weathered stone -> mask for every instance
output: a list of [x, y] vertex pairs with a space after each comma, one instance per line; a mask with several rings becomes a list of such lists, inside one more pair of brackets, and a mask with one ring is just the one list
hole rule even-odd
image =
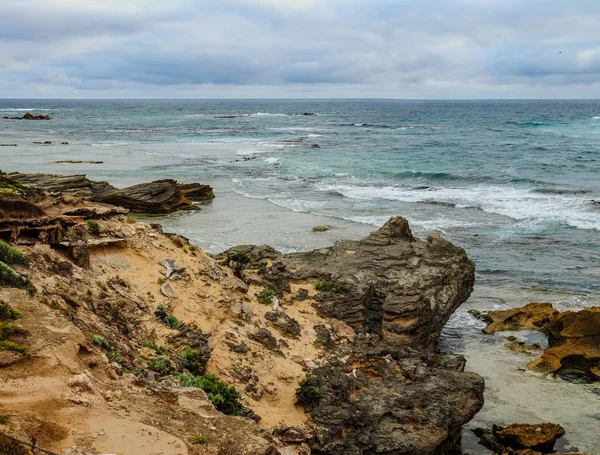
[[501, 444], [514, 449], [530, 449], [540, 451], [544, 453], [551, 452], [556, 441], [565, 434], [564, 428], [558, 424], [546, 423], [541, 424], [512, 424], [506, 427], [494, 425], [492, 430], [495, 437]]
[[488, 326], [482, 331], [487, 334], [492, 334], [501, 331], [512, 331], [528, 329], [531, 330], [537, 330], [541, 329], [557, 315], [558, 311], [553, 308], [551, 303], [543, 303], [533, 302], [521, 308], [515, 308], [507, 310], [490, 312], [483, 314], [471, 313], [488, 323]]
[[298, 322], [294, 319], [285, 313], [281, 311], [275, 311], [271, 312], [265, 312], [265, 318], [271, 322], [273, 326], [286, 336], [296, 338], [300, 337], [300, 326]]

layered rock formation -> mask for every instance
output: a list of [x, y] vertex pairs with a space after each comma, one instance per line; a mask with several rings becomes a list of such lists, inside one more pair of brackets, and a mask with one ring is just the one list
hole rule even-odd
[[314, 280], [317, 292], [313, 297], [302, 292], [302, 300], [309, 299], [320, 314], [340, 320], [352, 327], [358, 334], [353, 343], [341, 346], [321, 336], [321, 344], [328, 347], [330, 354], [320, 365], [313, 365], [312, 374], [324, 397], [306, 406], [313, 430], [306, 443], [318, 454], [431, 454], [449, 452], [457, 441], [461, 425], [469, 421], [483, 405], [483, 381], [478, 375], [464, 372], [464, 358], [435, 355], [434, 349], [440, 330], [457, 307], [469, 297], [474, 282], [474, 266], [463, 250], [434, 235], [423, 241], [414, 238], [405, 219], [398, 217], [390, 220], [384, 227], [362, 240], [338, 242], [335, 246], [307, 253], [281, 255], [268, 247], [242, 246], [231, 249], [224, 255], [248, 254], [259, 273], [246, 279], [273, 291], [282, 297], [298, 287], [299, 282]]
[[[253, 455], [292, 454], [446, 454], [455, 449], [462, 425], [470, 420], [483, 404], [483, 379], [464, 370], [464, 357], [435, 354], [435, 342], [447, 318], [471, 294], [475, 267], [463, 250], [436, 236], [423, 241], [413, 237], [405, 219], [393, 218], [384, 227], [361, 241], [349, 241], [308, 253], [283, 255], [269, 247], [242, 246], [215, 260], [179, 236], [163, 234], [160, 227], [127, 221], [123, 209], [66, 195], [54, 196], [10, 182], [11, 190], [0, 195], [4, 212], [0, 226], [14, 226], [2, 235], [27, 258], [26, 265], [15, 262], [14, 269], [31, 283], [31, 289], [0, 288], [0, 299], [8, 315], [23, 315], [0, 335], [0, 383], [10, 400], [0, 403], [0, 414], [11, 416], [11, 434], [26, 440], [33, 436], [42, 447], [59, 452], [73, 446], [92, 453]], [[87, 194], [93, 185], [73, 185], [71, 190]]]
[[28, 186], [45, 190], [53, 194], [67, 195], [124, 207], [134, 212], [151, 213], [167, 213], [180, 210], [194, 210], [199, 208], [191, 201], [206, 201], [215, 198], [211, 186], [194, 183], [190, 184], [180, 184], [170, 178], [136, 185], [122, 189], [118, 189], [106, 182], [91, 181], [81, 174], [74, 175], [34, 174], [10, 173], [10, 177]]
[[505, 311], [492, 312], [479, 316], [489, 324], [484, 330], [485, 334], [505, 330], [539, 330], [547, 335], [549, 345], [540, 358], [528, 363], [527, 368], [547, 375], [553, 373], [576, 373], [588, 375], [591, 379], [600, 380], [600, 308], [595, 307], [577, 311], [558, 312], [550, 303], [532, 303], [522, 308], [517, 308]]

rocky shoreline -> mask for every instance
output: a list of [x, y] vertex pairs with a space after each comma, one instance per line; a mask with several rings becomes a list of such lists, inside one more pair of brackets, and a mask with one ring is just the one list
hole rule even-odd
[[[119, 190], [104, 182], [93, 182], [82, 176], [51, 176], [44, 174], [0, 174], [0, 377], [7, 400], [0, 400], [0, 417], [10, 422], [11, 435], [61, 453], [74, 446], [82, 453], [173, 454], [307, 455], [344, 454], [436, 455], [460, 453], [460, 430], [483, 406], [484, 381], [478, 374], [466, 372], [464, 357], [436, 352], [440, 332], [454, 311], [469, 298], [473, 288], [475, 266], [464, 250], [433, 234], [424, 241], [414, 237], [405, 218], [395, 217], [363, 240], [338, 242], [334, 246], [305, 253], [283, 254], [268, 246], [242, 245], [212, 258], [180, 236], [163, 233], [160, 225], [146, 226], [127, 217], [128, 209], [146, 211], [188, 209], [187, 201], [211, 197], [211, 187], [165, 180]], [[508, 453], [532, 454], [523, 448], [504, 445]], [[169, 194], [155, 203], [147, 194]], [[556, 334], [568, 333], [563, 324]]]

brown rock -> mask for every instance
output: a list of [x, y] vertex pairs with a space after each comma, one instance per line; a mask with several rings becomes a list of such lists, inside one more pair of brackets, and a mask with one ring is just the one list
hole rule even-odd
[[492, 334], [499, 331], [534, 330], [540, 330], [558, 314], [558, 311], [553, 308], [551, 303], [539, 303], [535, 302], [529, 304], [524, 307], [501, 311], [490, 312], [479, 317], [488, 322], [488, 326], [482, 331], [487, 334]]
[[569, 311], [561, 313], [545, 326], [550, 347], [545, 350], [541, 358], [528, 364], [527, 368], [544, 373], [563, 372], [573, 371], [589, 375], [596, 380], [600, 380], [600, 308], [596, 307], [575, 312]]
[[552, 451], [556, 440], [563, 436], [565, 432], [564, 428], [557, 424], [547, 423], [541, 424], [512, 424], [505, 427], [494, 425], [493, 430], [494, 435], [502, 445], [515, 449], [530, 449], [546, 453]]

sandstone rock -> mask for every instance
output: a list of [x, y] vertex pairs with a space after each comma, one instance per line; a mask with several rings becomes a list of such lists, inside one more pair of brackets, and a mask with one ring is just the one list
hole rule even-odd
[[275, 311], [271, 312], [265, 312], [265, 318], [271, 322], [273, 326], [286, 336], [296, 338], [300, 337], [300, 327], [299, 323], [288, 315], [281, 311]]
[[161, 285], [161, 293], [165, 296], [169, 298], [177, 298], [177, 294], [176, 293], [169, 282], [165, 282], [165, 283]]
[[496, 438], [501, 444], [514, 449], [530, 449], [540, 451], [544, 453], [551, 452], [556, 441], [565, 434], [564, 428], [560, 425], [549, 423], [541, 424], [512, 424], [505, 427], [494, 425], [492, 430]]
[[511, 331], [528, 329], [531, 330], [540, 330], [558, 314], [558, 311], [553, 308], [551, 303], [541, 303], [533, 302], [521, 308], [515, 308], [503, 311], [495, 311], [484, 314], [474, 314], [488, 323], [488, 326], [482, 331], [487, 334], [492, 334], [501, 331]]
[[257, 331], [248, 335], [248, 338], [261, 344], [271, 351], [283, 356], [283, 354], [279, 348], [277, 339], [274, 337], [270, 331], [264, 328], [262, 328]]
[[69, 255], [75, 264], [86, 269], [90, 267], [90, 255], [88, 241], [88, 231], [86, 226], [82, 225], [77, 225], [70, 229], [67, 234], [68, 240]]
[[94, 393], [94, 389], [92, 384], [89, 378], [84, 372], [80, 374], [75, 376], [70, 379], [67, 384], [69, 387], [79, 391], [80, 392], [85, 392]]
[[600, 380], [600, 308], [596, 307], [575, 312], [569, 311], [556, 315], [553, 320], [546, 324], [544, 328], [548, 335], [549, 347], [543, 353], [541, 358], [528, 364], [527, 368], [546, 374], [568, 372], [572, 371], [588, 375], [596, 380]]

